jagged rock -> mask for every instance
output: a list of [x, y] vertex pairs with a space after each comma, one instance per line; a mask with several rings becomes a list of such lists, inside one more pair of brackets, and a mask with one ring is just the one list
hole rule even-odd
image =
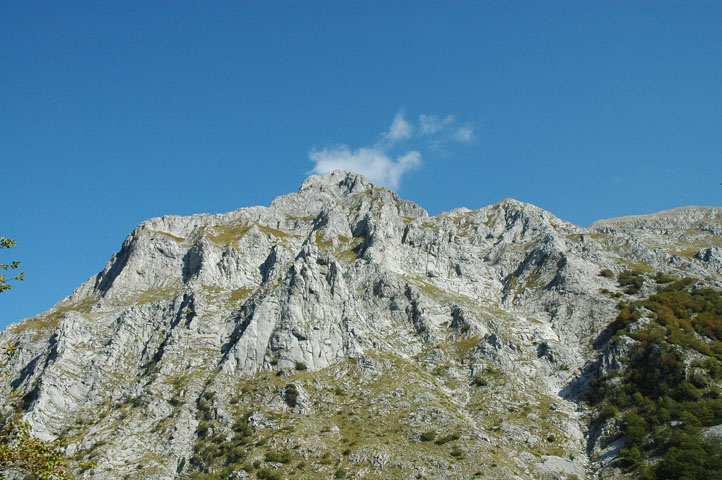
[[[69, 453], [96, 462], [81, 478], [184, 478], [204, 464], [196, 450], [213, 438], [233, 442], [236, 436], [275, 433], [244, 453], [248, 462], [263, 461], [263, 447], [289, 451], [333, 475], [336, 463], [379, 477], [383, 470], [439, 478], [469, 478], [482, 464], [489, 478], [537, 478], [541, 475], [577, 475], [607, 466], [617, 450], [594, 443], [604, 432], [586, 432], [584, 406], [576, 402], [591, 377], [616, 366], [625, 344], [608, 345], [607, 327], [616, 315], [618, 284], [599, 271], [620, 272], [635, 262], [665, 273], [688, 274], [720, 282], [722, 208], [688, 207], [651, 215], [601, 221], [586, 229], [564, 221], [539, 208], [510, 199], [476, 210], [458, 209], [431, 217], [420, 207], [354, 173], [335, 172], [306, 179], [298, 191], [275, 199], [268, 207], [244, 208], [221, 215], [165, 216], [141, 223], [102, 270], [47, 312], [10, 326], [0, 334], [0, 342], [18, 346], [17, 354], [3, 367], [15, 388], [26, 392], [27, 418], [41, 439], [66, 438]], [[416, 449], [421, 432], [438, 429], [437, 453]], [[554, 447], [575, 454], [568, 460], [553, 455]], [[359, 443], [341, 448], [338, 441], [351, 437]], [[498, 444], [504, 453], [490, 453], [489, 443]], [[247, 478], [239, 466], [232, 478]], [[529, 451], [544, 453], [540, 463]], [[588, 452], [601, 455], [591, 462]]]

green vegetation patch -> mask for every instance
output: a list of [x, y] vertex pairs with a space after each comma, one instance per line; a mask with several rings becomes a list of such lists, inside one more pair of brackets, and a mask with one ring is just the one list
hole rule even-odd
[[639, 292], [644, 283], [644, 276], [642, 272], [638, 270], [625, 270], [618, 275], [618, 280], [619, 286], [624, 288], [624, 292], [631, 295], [635, 294]]
[[39, 340], [43, 333], [49, 330], [57, 327], [67, 312], [74, 311], [84, 314], [90, 313], [92, 307], [98, 300], [94, 298], [90, 298], [77, 303], [66, 305], [56, 307], [49, 311], [23, 321], [11, 327], [13, 332], [19, 333], [23, 331], [34, 331], [35, 335], [33, 341]]
[[[630, 350], [623, 373], [612, 371], [593, 383], [587, 394], [589, 402], [596, 408], [598, 424], [612, 417], [621, 417], [622, 425], [619, 435], [625, 437], [626, 445], [621, 451], [621, 466], [643, 479], [663, 479], [719, 478], [722, 471], [722, 447], [719, 441], [703, 436], [704, 427], [722, 424], [722, 400], [718, 386], [722, 378], [722, 292], [709, 288], [698, 288], [694, 279], [684, 279], [673, 282], [647, 298], [623, 306], [613, 326], [617, 333], [611, 342], [617, 342], [625, 335], [638, 341]], [[640, 317], [642, 308], [651, 313], [651, 324], [631, 332], [629, 326]], [[648, 460], [657, 456], [660, 460], [653, 464]]]
[[180, 286], [180, 282], [176, 285], [164, 287], [158, 287], [146, 290], [133, 299], [133, 303], [140, 305], [168, 300], [174, 297], [177, 293]]
[[327, 249], [332, 247], [333, 245], [333, 241], [331, 240], [326, 240], [319, 231], [315, 231], [315, 242], [317, 246], [323, 249]]
[[185, 238], [176, 236], [168, 232], [157, 230], [151, 230], [152, 233], [161, 235], [170, 239], [178, 243], [181, 243], [185, 241]]
[[238, 288], [240, 289], [235, 289], [231, 291], [230, 299], [232, 303], [243, 301], [249, 297], [254, 291], [254, 289], [248, 288]]
[[306, 216], [300, 217], [291, 215], [287, 213], [285, 215], [286, 219], [293, 221], [312, 222], [315, 218], [316, 217], [312, 215], [310, 216]]
[[339, 247], [335, 253], [338, 259], [343, 262], [349, 264], [354, 262], [358, 257], [361, 251], [365, 238], [363, 235], [354, 237], [352, 239], [339, 235], [338, 238], [340, 243]]
[[225, 245], [229, 245], [241, 240], [252, 227], [252, 224], [238, 223], [237, 224], [217, 225], [212, 227], [213, 233], [208, 232], [209, 238], [215, 243]]
[[614, 277], [614, 273], [609, 269], [605, 269], [607, 268], [601, 270], [599, 275], [603, 277], [609, 278], [613, 278]]
[[260, 231], [268, 235], [280, 238], [288, 237], [291, 236], [289, 233], [270, 227], [260, 224], [256, 224]]
[[[284, 369], [282, 376], [268, 370], [247, 378], [221, 374], [217, 379], [225, 385], [218, 396], [208, 393], [200, 396], [196, 452], [186, 472], [198, 479], [228, 478], [229, 472], [243, 470], [252, 478], [265, 478], [272, 473], [281, 479], [377, 478], [405, 480], [409, 478], [443, 478], [450, 463], [460, 478], [471, 478], [482, 463], [493, 463], [500, 479], [523, 474], [514, 460], [517, 450], [498, 449], [478, 442], [472, 433], [482, 426], [494, 440], [502, 440], [506, 434], [496, 426], [508, 423], [527, 429], [540, 439], [534, 454], [564, 455], [564, 449], [569, 447], [565, 434], [558, 426], [561, 413], [550, 410], [551, 400], [535, 392], [522, 402], [520, 392], [512, 392], [513, 379], [490, 367], [481, 375], [490, 382], [486, 388], [474, 388], [469, 403], [453, 390], [467, 391], [470, 381], [467, 355], [480, 338], [471, 338], [448, 343], [436, 350], [448, 358], [449, 379], [435, 376], [423, 358], [401, 358], [389, 353], [367, 352], [362, 359], [348, 359], [317, 371]], [[303, 390], [304, 405], [312, 410], [310, 414], [291, 408]], [[490, 402], [490, 396], [499, 397], [501, 391], [509, 393], [509, 403]], [[227, 389], [234, 392], [226, 405], [220, 393]], [[390, 460], [380, 467], [374, 460], [380, 457]], [[553, 442], [544, 440], [550, 433], [557, 439]]]

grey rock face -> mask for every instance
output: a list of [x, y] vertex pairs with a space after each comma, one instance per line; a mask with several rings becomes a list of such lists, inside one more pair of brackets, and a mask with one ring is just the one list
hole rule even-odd
[[[66, 438], [69, 454], [97, 462], [82, 478], [112, 479], [142, 473], [143, 478], [183, 478], [192, 470], [194, 454], [205, 434], [231, 438], [233, 419], [239, 404], [254, 411], [247, 421], [255, 433], [277, 429], [294, 414], [299, 426], [327, 414], [324, 387], [340, 396], [363, 391], [364, 407], [376, 418], [393, 418], [417, 445], [420, 433], [434, 425], [456, 425], [463, 430], [456, 462], [369, 443], [348, 456], [349, 465], [466, 479], [474, 462], [495, 462], [498, 477], [541, 478], [545, 475], [583, 475], [596, 466], [587, 459], [585, 411], [575, 396], [583, 389], [585, 368], [597, 361], [602, 369], [614, 361], [614, 352], [603, 352], [604, 330], [616, 314], [616, 299], [601, 292], [619, 292], [616, 281], [599, 274], [602, 269], [619, 272], [636, 263], [667, 273], [682, 273], [720, 281], [722, 209], [693, 207], [646, 216], [600, 221], [586, 229], [563, 221], [539, 208], [509, 199], [477, 210], [457, 209], [432, 218], [419, 206], [354, 174], [334, 172], [306, 179], [298, 191], [275, 199], [269, 207], [244, 208], [221, 215], [167, 216], [144, 221], [129, 236], [104, 269], [47, 312], [9, 327], [0, 334], [0, 341], [18, 346], [18, 354], [4, 368], [15, 388], [27, 392], [27, 418], [41, 439]], [[299, 457], [311, 458], [332, 442], [319, 435], [305, 438]], [[268, 399], [260, 389], [237, 393], [237, 384], [251, 380], [269, 386]], [[494, 397], [479, 401], [479, 385], [495, 387]], [[491, 443], [503, 446], [508, 455], [502, 459], [488, 451]], [[340, 437], [349, 424], [338, 424], [327, 431]], [[362, 408], [337, 399], [337, 407]], [[575, 454], [562, 459], [555, 448]], [[234, 478], [246, 478], [240, 469]]]

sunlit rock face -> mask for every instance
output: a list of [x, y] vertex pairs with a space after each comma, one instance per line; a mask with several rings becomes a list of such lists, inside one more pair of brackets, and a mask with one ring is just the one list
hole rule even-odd
[[198, 472], [220, 472], [228, 478], [254, 478], [252, 472], [299, 478], [487, 478], [591, 478], [604, 474], [607, 463], [600, 461], [599, 433], [589, 434], [589, 414], [580, 398], [590, 377], [610, 366], [622, 352], [608, 349], [606, 329], [615, 318], [621, 290], [613, 275], [634, 266], [650, 271], [695, 276], [720, 289], [722, 257], [722, 208], [687, 207], [645, 216], [600, 221], [583, 229], [536, 207], [510, 199], [476, 210], [461, 208], [430, 218], [422, 208], [356, 174], [338, 171], [305, 179], [298, 192], [276, 198], [269, 207], [250, 207], [219, 215], [168, 216], [145, 221], [133, 231], [103, 269], [49, 311], [6, 328], [0, 339], [19, 348], [5, 368], [15, 389], [25, 392], [23, 406], [37, 436], [47, 439], [63, 438], [74, 461], [94, 464], [75, 473], [81, 478], [190, 478]]

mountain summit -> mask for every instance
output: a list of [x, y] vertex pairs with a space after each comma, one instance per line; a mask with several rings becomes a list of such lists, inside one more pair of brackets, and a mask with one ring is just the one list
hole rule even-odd
[[[98, 479], [247, 478], [587, 478], [624, 474], [624, 423], [621, 416], [600, 419], [588, 394], [610, 370], [620, 371], [638, 339], [621, 335], [615, 325], [622, 308], [629, 308], [635, 318], [623, 326], [631, 332], [653, 321], [652, 309], [633, 306], [675, 279], [694, 276], [697, 286], [718, 293], [722, 285], [722, 208], [689, 207], [650, 215], [600, 221], [585, 229], [564, 221], [539, 208], [510, 199], [476, 210], [458, 209], [431, 217], [420, 207], [356, 174], [337, 171], [307, 178], [297, 192], [278, 197], [267, 207], [250, 207], [219, 215], [166, 216], [145, 221], [133, 230], [105, 268], [48, 311], [8, 327], [0, 336], [0, 342], [17, 347], [17, 353], [2, 369], [15, 389], [25, 392], [21, 407], [38, 438], [63, 440], [73, 461], [93, 463], [77, 477]], [[714, 348], [714, 344], [701, 329], [695, 334]]]

